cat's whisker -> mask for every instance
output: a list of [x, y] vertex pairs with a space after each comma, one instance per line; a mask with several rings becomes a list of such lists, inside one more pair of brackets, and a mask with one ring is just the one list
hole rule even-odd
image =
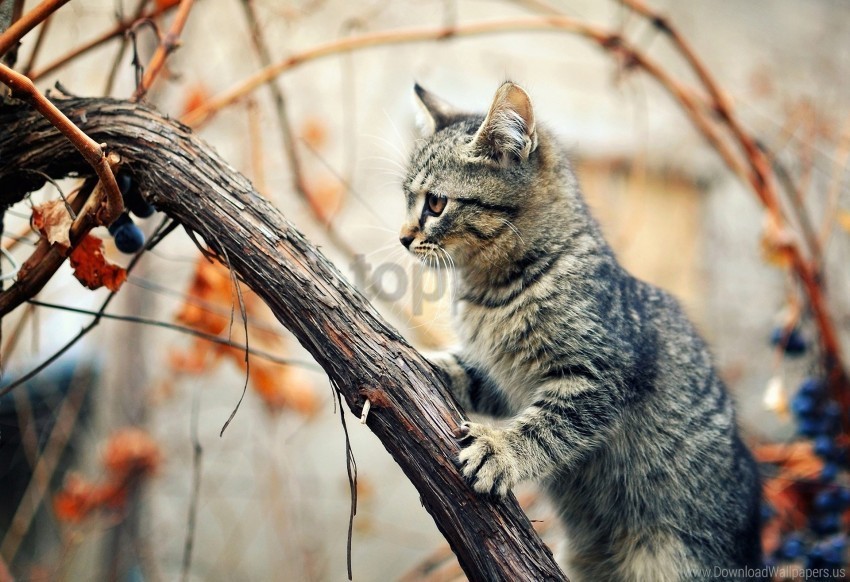
[[[396, 156], [396, 160], [405, 159], [407, 157], [403, 148], [382, 136], [378, 135], [363, 133], [362, 137], [368, 138], [376, 141], [380, 145], [388, 149], [388, 151]], [[396, 162], [400, 165], [402, 163]]]
[[516, 226], [509, 220], [505, 218], [501, 218], [501, 221], [509, 227], [516, 235], [522, 244], [525, 245], [526, 243], [520, 232]]

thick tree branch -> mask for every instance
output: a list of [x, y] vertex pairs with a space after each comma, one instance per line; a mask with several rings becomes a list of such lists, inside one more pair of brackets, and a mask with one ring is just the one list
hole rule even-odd
[[[462, 417], [435, 371], [371, 306], [309, 242], [239, 174], [186, 128], [142, 106], [111, 100], [73, 99], [56, 100], [56, 105], [86, 133], [120, 154], [125, 168], [132, 172], [147, 200], [192, 231], [201, 235], [213, 251], [230, 258], [231, 267], [268, 304], [280, 321], [291, 330], [327, 373], [354, 413], [359, 415], [367, 398], [372, 404], [367, 423], [417, 488], [425, 506], [452, 547], [467, 575], [474, 580], [560, 580], [565, 579], [513, 498], [502, 500], [476, 495], [465, 483], [453, 464], [458, 448], [453, 435]], [[10, 103], [0, 107], [0, 174], [0, 205], [20, 199], [31, 187], [33, 168], [58, 178], [71, 172], [91, 173], [91, 169], [67, 141], [26, 105]]]

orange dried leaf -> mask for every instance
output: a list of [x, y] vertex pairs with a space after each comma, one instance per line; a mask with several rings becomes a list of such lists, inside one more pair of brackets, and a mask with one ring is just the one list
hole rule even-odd
[[815, 478], [823, 469], [823, 460], [814, 453], [812, 442], [801, 441], [796, 443], [763, 445], [754, 449], [754, 455], [759, 462], [777, 465], [781, 468], [781, 476], [787, 480], [802, 480]]
[[840, 227], [847, 232], [850, 233], [850, 210], [840, 209], [837, 214], [837, 221]]
[[[320, 404], [312, 383], [302, 371], [295, 368], [253, 358], [251, 362], [251, 373], [250, 380], [251, 386], [259, 395], [268, 409], [272, 412], [277, 412], [285, 408], [295, 410], [305, 415], [310, 416], [318, 410]], [[241, 363], [244, 367], [244, 356]]]
[[113, 434], [107, 443], [103, 458], [104, 465], [116, 480], [122, 480], [129, 476], [149, 475], [155, 472], [159, 465], [161, 456], [159, 447], [148, 433], [138, 428], [125, 428]]
[[111, 263], [105, 258], [102, 240], [89, 234], [87, 234], [70, 255], [70, 263], [74, 271], [74, 275], [85, 287], [94, 290], [104, 286], [113, 292], [118, 290], [126, 279], [127, 274], [125, 269]]
[[[212, 335], [232, 337], [234, 342], [244, 343], [244, 330], [236, 307], [236, 320], [232, 326], [230, 320], [236, 299], [229, 270], [219, 264], [199, 259], [187, 298], [176, 317], [177, 322]], [[252, 358], [250, 364], [250, 381], [252, 389], [260, 396], [269, 411], [276, 412], [288, 407], [309, 416], [319, 408], [319, 402], [311, 380], [300, 370], [259, 358]], [[169, 357], [171, 368], [177, 371], [197, 374], [210, 372], [222, 357], [226, 357], [244, 371], [246, 366], [244, 349], [195, 339], [188, 350], [172, 352]], [[249, 332], [248, 346], [265, 352], [279, 354], [285, 353], [284, 341], [279, 334], [266, 329], [252, 328]], [[256, 295], [243, 287], [243, 297], [247, 314], [255, 322], [273, 318], [270, 312], [262, 306]]]
[[342, 186], [338, 180], [332, 179], [324, 179], [314, 184], [307, 186], [306, 190], [311, 206], [321, 221], [325, 222], [329, 222], [339, 209], [342, 203], [344, 191]]
[[155, 3], [157, 9], [161, 11], [170, 8], [179, 4], [180, 0], [156, 0]]
[[326, 124], [316, 117], [310, 117], [306, 119], [301, 128], [300, 134], [303, 141], [314, 150], [320, 150], [326, 145], [328, 138], [328, 132]]
[[89, 514], [97, 505], [100, 498], [99, 488], [94, 484], [87, 481], [82, 477], [70, 472], [66, 477], [63, 489], [56, 493], [53, 500], [53, 507], [57, 518], [62, 521], [73, 522], [79, 522]]
[[760, 244], [762, 257], [765, 262], [773, 266], [783, 268], [790, 267], [792, 260], [789, 246], [775, 240], [772, 240], [767, 237], [762, 237]]
[[32, 225], [52, 244], [56, 244], [66, 249], [71, 247], [69, 238], [70, 230], [73, 220], [63, 200], [53, 200], [38, 206], [33, 207], [32, 220]]
[[229, 324], [231, 308], [234, 302], [232, 281], [229, 271], [219, 263], [211, 263], [201, 258], [197, 265], [194, 277], [187, 293], [187, 298], [176, 317], [177, 321], [200, 331], [212, 334], [220, 334]]
[[194, 339], [191, 349], [184, 351], [170, 351], [168, 355], [169, 363], [171, 369], [177, 372], [195, 374], [200, 374], [210, 369], [217, 361], [220, 358], [221, 354], [214, 344], [208, 341], [198, 339]]
[[210, 94], [206, 86], [201, 83], [197, 83], [187, 89], [183, 106], [183, 116], [194, 110], [202, 106], [209, 98]]

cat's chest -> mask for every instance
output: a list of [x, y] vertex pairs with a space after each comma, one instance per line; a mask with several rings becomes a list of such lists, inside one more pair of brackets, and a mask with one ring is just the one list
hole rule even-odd
[[550, 326], [542, 321], [539, 307], [531, 302], [494, 309], [468, 303], [459, 304], [456, 314], [455, 323], [467, 357], [480, 367], [507, 392], [516, 392], [517, 399], [521, 400], [539, 384], [552, 352], [551, 347], [555, 339], [551, 337]]

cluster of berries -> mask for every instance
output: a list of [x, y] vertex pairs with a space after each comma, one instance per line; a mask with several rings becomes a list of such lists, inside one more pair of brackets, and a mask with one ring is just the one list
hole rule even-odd
[[827, 396], [825, 382], [816, 378], [808, 378], [803, 381], [791, 402], [791, 409], [797, 423], [797, 430], [800, 435], [813, 439], [813, 451], [825, 462], [817, 479], [809, 484], [814, 488], [809, 514], [808, 532], [800, 531], [787, 534], [772, 559], [781, 562], [803, 562], [807, 569], [838, 571], [845, 567], [848, 541], [843, 516], [850, 507], [850, 489], [837, 481], [843, 466], [848, 463], [847, 449], [836, 441], [841, 421], [841, 406]]
[[118, 250], [124, 253], [133, 254], [139, 251], [145, 245], [145, 237], [143, 232], [132, 220], [130, 213], [139, 218], [148, 218], [155, 212], [155, 208], [147, 203], [142, 197], [136, 184], [129, 173], [118, 173], [116, 179], [124, 201], [124, 205], [127, 211], [120, 215], [108, 228], [109, 232], [113, 237]]

